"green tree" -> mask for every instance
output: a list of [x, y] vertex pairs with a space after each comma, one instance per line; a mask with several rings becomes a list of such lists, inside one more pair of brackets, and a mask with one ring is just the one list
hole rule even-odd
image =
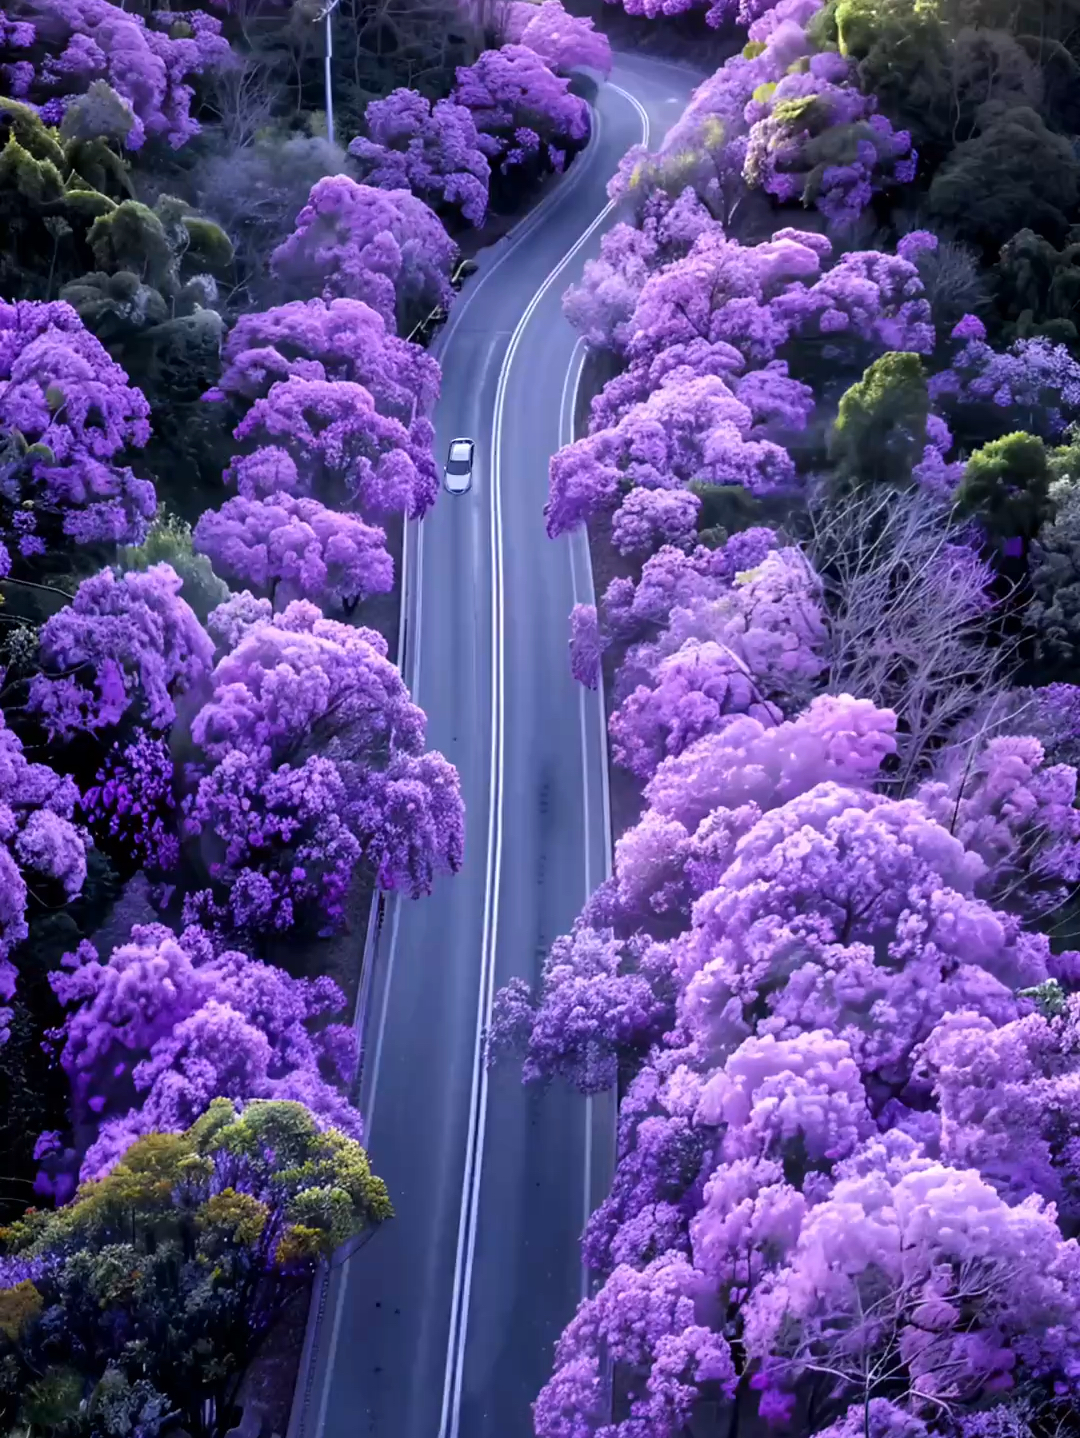
[[836, 465], [834, 484], [840, 492], [871, 483], [901, 485], [909, 483], [913, 466], [920, 460], [925, 447], [929, 400], [926, 379], [919, 355], [907, 352], [888, 352], [875, 361], [841, 398], [829, 442], [829, 455]]
[[1070, 230], [1067, 242], [1060, 250], [1028, 228], [1017, 231], [1002, 249], [994, 273], [998, 307], [1007, 319], [1006, 338], [1010, 340], [1042, 335], [1056, 342], [1073, 344], [1078, 336], [1077, 319], [1080, 314], [1080, 225]]
[[144, 570], [157, 563], [168, 562], [182, 579], [181, 595], [204, 624], [210, 612], [229, 598], [230, 590], [215, 572], [207, 556], [193, 553], [191, 526], [176, 515], [159, 511], [143, 544], [137, 547], [125, 546], [119, 553], [118, 567], [123, 570]]
[[1067, 217], [1076, 206], [1080, 181], [1080, 165], [1069, 138], [1050, 131], [1039, 114], [1024, 105], [995, 113], [988, 106], [978, 134], [958, 145], [935, 176], [928, 194], [928, 211], [935, 221], [952, 225], [960, 236], [994, 251], [1025, 225], [1056, 239], [1064, 236], [1068, 228]]
[[909, 130], [923, 161], [933, 165], [950, 146], [950, 113], [949, 36], [935, 5], [924, 0], [912, 5], [911, 0], [829, 0], [811, 23], [811, 34], [820, 47], [834, 48], [855, 63], [861, 90], [878, 97], [879, 105], [896, 127]]
[[242, 1108], [221, 1098], [184, 1134], [152, 1134], [136, 1142], [106, 1179], [83, 1185], [69, 1206], [50, 1212], [30, 1211], [1, 1233], [10, 1287], [0, 1291], [0, 1410], [7, 1426], [38, 1424], [76, 1436], [129, 1431], [133, 1423], [176, 1417], [194, 1438], [213, 1438], [227, 1427], [242, 1377], [284, 1309], [308, 1281], [316, 1264], [356, 1235], [368, 1235], [393, 1214], [384, 1184], [372, 1174], [363, 1148], [336, 1131], [319, 1132], [309, 1111], [299, 1102], [253, 1102]]
[[1048, 456], [1042, 438], [1018, 431], [987, 443], [971, 455], [957, 491], [957, 501], [960, 512], [978, 519], [991, 539], [1002, 541], [1020, 539], [1028, 544], [1053, 512], [1050, 490], [1052, 475]]

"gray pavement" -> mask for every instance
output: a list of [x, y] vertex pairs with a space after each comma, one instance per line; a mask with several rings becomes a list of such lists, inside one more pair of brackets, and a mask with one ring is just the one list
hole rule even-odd
[[535, 980], [550, 942], [567, 930], [607, 863], [602, 719], [598, 700], [571, 681], [567, 652], [569, 610], [593, 596], [582, 534], [552, 544], [542, 525], [549, 457], [566, 440], [580, 349], [559, 304], [611, 222], [604, 188], [626, 148], [641, 141], [646, 118], [654, 146], [680, 113], [700, 75], [659, 60], [621, 56], [596, 102], [600, 120], [593, 140], [547, 200], [468, 282], [438, 343], [444, 383], [435, 423], [440, 458], [453, 437], [469, 434], [478, 444], [473, 488], [464, 496], [441, 495], [432, 513], [407, 538], [411, 583], [403, 670], [429, 719], [428, 740], [458, 767], [467, 811], [465, 862], [459, 876], [440, 881], [429, 899], [389, 903], [375, 958], [363, 1027], [364, 1057], [360, 1098], [373, 1165], [388, 1185], [397, 1217], [329, 1278], [317, 1329], [308, 1402], [292, 1438], [529, 1438], [531, 1403], [550, 1371], [553, 1345], [584, 1291], [578, 1241], [585, 1218], [607, 1187], [613, 1146], [611, 1105], [565, 1091], [524, 1089], [515, 1065], [484, 1071], [479, 1039], [494, 990], [516, 975]]

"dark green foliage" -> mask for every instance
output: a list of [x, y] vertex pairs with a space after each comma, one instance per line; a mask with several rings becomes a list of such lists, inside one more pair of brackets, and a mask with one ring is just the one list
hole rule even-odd
[[829, 455], [836, 465], [835, 484], [840, 492], [867, 484], [906, 484], [925, 447], [929, 401], [925, 374], [918, 354], [891, 351], [874, 362], [842, 396], [829, 442]]
[[1039, 531], [1029, 553], [1029, 568], [1033, 597], [1024, 618], [1035, 639], [1035, 656], [1041, 682], [1058, 679], [1074, 683], [1080, 664], [1080, 437], [1050, 453], [1049, 462], [1052, 477], [1051, 496], [1055, 510]]
[[241, 1112], [228, 1100], [220, 1099], [184, 1134], [152, 1134], [135, 1144], [107, 1178], [83, 1186], [72, 1203], [56, 1212], [30, 1213], [0, 1234], [8, 1253], [46, 1261], [46, 1271], [0, 1293], [0, 1404], [6, 1426], [34, 1424], [86, 1438], [102, 1433], [106, 1412], [113, 1421], [178, 1417], [196, 1438], [214, 1438], [228, 1427], [240, 1381], [274, 1323], [309, 1277], [316, 1263], [352, 1237], [372, 1232], [392, 1214], [384, 1184], [373, 1174], [360, 1144], [335, 1132], [319, 1133], [309, 1112], [298, 1103], [254, 1102]]
[[997, 304], [1005, 323], [1005, 337], [1010, 340], [1042, 334], [1056, 342], [1071, 344], [1077, 340], [1077, 318], [1080, 313], [1080, 227], [1073, 226], [1066, 243], [1060, 250], [1027, 227], [1015, 234], [1003, 248], [994, 270]]
[[997, 248], [1026, 224], [1054, 238], [1063, 238], [1068, 228], [1068, 216], [1076, 206], [1080, 181], [1080, 164], [1070, 140], [1049, 130], [1039, 114], [1027, 107], [1016, 107], [993, 115], [986, 113], [980, 134], [958, 145], [935, 176], [928, 197], [929, 213], [936, 222], [951, 224], [960, 236], [989, 248]]
[[711, 548], [719, 547], [731, 534], [760, 522], [761, 506], [759, 501], [742, 486], [713, 484], [699, 481], [690, 483], [689, 488], [701, 501], [697, 524], [700, 542]]
[[117, 96], [100, 82], [68, 112], [63, 130], [46, 128], [33, 110], [12, 101], [0, 101], [0, 291], [7, 298], [64, 298], [141, 387], [154, 406], [193, 400], [216, 378], [223, 325], [217, 311], [217, 280], [232, 274], [233, 250], [225, 231], [174, 197], [162, 195], [152, 208], [134, 198], [128, 166], [106, 138], [88, 133]]
[[230, 589], [215, 573], [207, 556], [195, 554], [192, 547], [191, 526], [176, 516], [159, 512], [144, 543], [137, 548], [127, 547], [120, 552], [119, 567], [125, 570], [144, 570], [157, 563], [164, 562], [170, 564], [183, 581], [181, 595], [204, 623], [212, 609], [229, 599]]
[[829, 0], [810, 25], [811, 33], [821, 46], [836, 48], [856, 63], [861, 90], [877, 95], [881, 109], [897, 127], [909, 130], [921, 157], [929, 150], [938, 151], [946, 144], [948, 129], [949, 53], [945, 28], [932, 6], [912, 6], [909, 0]]
[[63, 1013], [48, 983], [48, 974], [59, 968], [63, 956], [98, 931], [118, 896], [118, 879], [105, 855], [98, 849], [87, 850], [87, 878], [78, 900], [53, 911], [32, 908], [28, 916], [30, 934], [12, 955], [20, 971], [9, 1038], [0, 1048], [0, 1152], [4, 1157], [3, 1179], [0, 1183], [0, 1220], [20, 1214], [32, 1198], [31, 1185], [37, 1165], [32, 1154], [39, 1133], [64, 1127], [68, 1121], [69, 1083], [42, 1044], [47, 1029], [61, 1024]]
[[1047, 453], [1041, 438], [1019, 431], [991, 441], [971, 455], [957, 491], [957, 501], [960, 512], [978, 519], [990, 538], [997, 540], [1021, 539], [1030, 542], [1053, 511], [1050, 495], [1051, 471]]

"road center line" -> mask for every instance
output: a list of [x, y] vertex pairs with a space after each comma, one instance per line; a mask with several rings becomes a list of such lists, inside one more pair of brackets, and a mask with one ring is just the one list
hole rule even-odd
[[[509, 376], [527, 326], [545, 297], [578, 253], [617, 206], [610, 200], [543, 280], [526, 307], [510, 339], [498, 378], [493, 416], [490, 459], [492, 531], [492, 759], [482, 953], [469, 1128], [451, 1306], [450, 1326], [439, 1438], [458, 1438], [469, 1308], [477, 1229], [487, 1116], [488, 1072], [484, 1057], [484, 1039], [492, 1014], [497, 947], [502, 859], [502, 792], [504, 761], [504, 714], [505, 708], [503, 546], [501, 491], [501, 447]], [[643, 143], [648, 144], [649, 122], [645, 109], [629, 93], [614, 85], [609, 88], [632, 104], [643, 124]]]

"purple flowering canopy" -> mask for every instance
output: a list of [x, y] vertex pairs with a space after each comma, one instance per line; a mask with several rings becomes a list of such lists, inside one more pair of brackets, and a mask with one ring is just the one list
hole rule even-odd
[[[7, 956], [29, 934], [25, 915], [32, 891], [63, 903], [80, 894], [86, 875], [86, 835], [73, 821], [79, 792], [71, 779], [57, 774], [48, 765], [27, 760], [21, 743], [0, 714], [0, 1001], [13, 997], [16, 971]], [[6, 1038], [10, 1009], [0, 1006], [0, 1045]]]
[[743, 164], [743, 177], [751, 188], [758, 187], [781, 202], [800, 201], [817, 207], [837, 230], [852, 225], [870, 203], [873, 194], [889, 185], [907, 183], [914, 178], [916, 163], [909, 132], [894, 132], [888, 119], [876, 113], [876, 98], [864, 96], [852, 82], [852, 63], [831, 51], [810, 57], [807, 69], [783, 75], [779, 82], [756, 91], [743, 114], [750, 125]]
[[315, 497], [332, 504], [347, 503], [374, 518], [397, 512], [420, 518], [430, 507], [438, 494], [438, 473], [432, 452], [433, 428], [426, 418], [418, 417], [408, 426], [379, 412], [372, 394], [361, 385], [345, 380], [320, 380], [292, 377], [274, 383], [265, 397], [256, 400], [233, 433], [235, 438], [260, 448], [235, 457], [224, 477], [247, 499], [264, 499], [283, 492]]
[[141, 544], [158, 505], [152, 482], [136, 478], [130, 469], [118, 463], [127, 449], [143, 447], [150, 437], [149, 404], [67, 303], [21, 301], [11, 304], [0, 301], [0, 434], [8, 454], [1, 460], [0, 517], [4, 530], [0, 539], [27, 559], [57, 545], [112, 542]]
[[589, 111], [584, 101], [569, 92], [569, 80], [556, 76], [533, 50], [522, 44], [484, 51], [472, 66], [458, 68], [453, 102], [470, 110], [479, 133], [479, 146], [504, 175], [517, 166], [535, 163], [544, 156], [551, 168], [562, 170], [568, 148], [582, 143], [589, 133]]
[[615, 697], [619, 704], [609, 723], [614, 760], [644, 780], [651, 776], [666, 756], [676, 755], [734, 715], [744, 713], [771, 724], [801, 707], [824, 670], [827, 638], [819, 579], [798, 549], [784, 549], [768, 554], [760, 565], [673, 610], [656, 639], [631, 647], [616, 677]]
[[80, 1180], [104, 1176], [135, 1139], [150, 1131], [179, 1132], [196, 1120], [216, 1097], [300, 1100], [310, 1108], [318, 1124], [361, 1138], [361, 1119], [337, 1087], [353, 1078], [356, 1041], [347, 1023], [318, 1021], [343, 1011], [346, 999], [332, 979], [296, 980], [280, 970], [234, 951], [221, 952], [196, 928], [178, 936], [160, 924], [133, 927], [130, 939], [103, 962], [92, 944], [83, 942], [49, 981], [68, 1014], [56, 1035], [62, 1066], [70, 1078], [75, 1129], [86, 1136]]
[[384, 190], [357, 183], [344, 174], [322, 178], [312, 187], [307, 204], [297, 216], [295, 231], [272, 252], [270, 269], [278, 280], [301, 293], [321, 292], [323, 299], [348, 298], [363, 301], [381, 315], [389, 328], [406, 327], [451, 298], [450, 277], [457, 250], [432, 209], [406, 189]]
[[117, 572], [109, 567], [81, 583], [72, 604], [51, 617], [40, 630], [40, 653], [43, 670], [31, 680], [27, 706], [54, 740], [66, 741], [79, 731], [96, 732], [116, 725], [134, 705], [142, 722], [152, 729], [167, 730], [176, 717], [175, 698], [193, 688], [211, 669], [214, 645], [189, 605], [180, 596], [182, 581], [169, 564], [158, 563], [143, 571]]
[[230, 46], [221, 33], [221, 21], [198, 10], [179, 15], [158, 12], [146, 19], [106, 0], [16, 0], [8, 8], [15, 47], [45, 51], [44, 58], [37, 66], [26, 58], [6, 67], [10, 95], [38, 104], [48, 123], [58, 124], [69, 102], [103, 79], [128, 106], [132, 120], [124, 141], [129, 149], [139, 149], [147, 139], [161, 138], [178, 149], [201, 130], [190, 112], [194, 93], [189, 81], [195, 76], [233, 63]]
[[[1063, 1236], [1047, 1199], [1076, 1214], [1075, 1146], [1057, 1143], [1075, 1080], [1076, 999], [1040, 1014], [1021, 993], [1075, 967], [1076, 955], [1050, 956], [1048, 942], [978, 896], [1004, 864], [1022, 865], [1032, 830], [1045, 828], [1019, 790], [1034, 787], [1046, 813], [1052, 789], [1038, 790], [1039, 747], [1011, 740], [988, 745], [955, 836], [933, 818], [922, 800], [887, 800], [869, 791], [895, 747], [895, 715], [846, 696], [820, 698], [792, 722], [734, 718], [663, 763], [647, 787], [645, 817], [618, 843], [614, 876], [592, 899], [573, 934], [553, 946], [535, 1005], [520, 984], [498, 996], [495, 1038], [527, 1044], [526, 1078], [563, 1076], [591, 1092], [636, 1069], [621, 1106], [618, 1165], [610, 1195], [588, 1224], [584, 1258], [606, 1281], [567, 1328], [536, 1410], [537, 1432], [555, 1437], [569, 1413], [585, 1419], [599, 1399], [603, 1354], [615, 1361], [630, 1409], [611, 1432], [660, 1438], [706, 1403], [729, 1402], [748, 1377], [763, 1415], [785, 1420], [816, 1373], [852, 1397], [862, 1393], [868, 1364], [889, 1365], [898, 1421], [933, 1397], [964, 1404], [990, 1401], [1004, 1374], [1069, 1378], [1080, 1350], [1080, 1249]], [[749, 1361], [739, 1377], [726, 1344], [737, 1341]], [[925, 1328], [928, 1293], [940, 1306], [940, 1320]]]
[[[332, 922], [339, 917], [353, 872], [362, 863], [381, 887], [417, 894], [428, 891], [437, 873], [457, 871], [462, 857], [464, 816], [457, 773], [439, 753], [424, 750], [425, 715], [410, 699], [398, 669], [386, 659], [386, 643], [376, 632], [327, 619], [310, 602], [294, 601], [278, 616], [260, 615], [247, 594], [223, 607], [252, 609], [233, 631], [234, 648], [220, 659], [211, 677], [211, 696], [192, 720], [191, 735], [197, 751], [193, 773], [195, 786], [185, 802], [188, 835], [201, 840], [209, 876], [227, 891], [224, 900], [209, 892], [189, 901], [189, 915], [229, 928], [291, 927], [300, 906], [313, 904]], [[211, 628], [225, 627], [225, 616], [211, 616]]]
[[[681, 373], [673, 373], [642, 402], [631, 406], [612, 428], [597, 430], [557, 452], [550, 463], [550, 495], [546, 511], [548, 533], [553, 538], [600, 513], [613, 511], [622, 499], [622, 510], [616, 517], [616, 546], [625, 552], [647, 548], [652, 542], [651, 530], [661, 542], [690, 542], [697, 509], [685, 503], [693, 497], [670, 494], [693, 481], [722, 485], [740, 485], [753, 494], [765, 494], [792, 485], [795, 467], [785, 450], [769, 441], [749, 439], [754, 417], [723, 380], [713, 375], [683, 381]], [[639, 488], [652, 492], [649, 516], [642, 516]], [[656, 505], [668, 506], [663, 514]]]
[[371, 595], [392, 590], [394, 566], [385, 546], [385, 533], [354, 516], [330, 510], [314, 499], [280, 493], [266, 500], [239, 496], [227, 501], [219, 511], [206, 510], [192, 533], [195, 551], [208, 556], [216, 573], [231, 582], [266, 594], [282, 606], [292, 599], [308, 599], [325, 607], [336, 605], [349, 611]]
[[203, 397], [211, 401], [227, 400], [244, 411], [255, 401], [265, 398], [274, 383], [291, 378], [359, 384], [369, 391], [380, 413], [409, 425], [415, 417], [429, 417], [439, 396], [441, 377], [437, 360], [419, 345], [399, 338], [384, 316], [359, 299], [296, 300], [264, 311], [242, 314], [228, 334], [222, 349], [223, 372], [218, 384]]
[[1067, 347], [1044, 338], [1019, 339], [1004, 352], [995, 351], [986, 340], [986, 329], [976, 316], [966, 315], [956, 324], [951, 335], [955, 348], [951, 365], [930, 377], [929, 391], [932, 401], [949, 415], [993, 434], [1019, 429], [1059, 442], [1068, 427], [1080, 417], [1080, 366]]
[[116, 742], [95, 775], [95, 782], [82, 795], [79, 808], [99, 847], [105, 848], [115, 863], [140, 867], [155, 875], [175, 871], [180, 855], [174, 782], [174, 765], [166, 740], [141, 731], [128, 743]]
[[481, 147], [471, 110], [446, 98], [433, 103], [412, 89], [399, 88], [383, 99], [369, 102], [365, 112], [367, 135], [355, 138], [347, 149], [364, 184], [390, 190], [409, 190], [437, 211], [457, 211], [469, 225], [482, 225], [487, 208], [490, 167]]
[[525, 4], [512, 0], [508, 22], [505, 28], [504, 42], [522, 45], [533, 50], [552, 71], [566, 74], [579, 68], [591, 68], [608, 77], [613, 64], [610, 43], [606, 35], [596, 30], [591, 18], [570, 15], [559, 0], [545, 0], [540, 4]]
[[712, 228], [715, 222], [692, 188], [687, 187], [675, 201], [660, 191], [651, 196], [636, 224], [619, 223], [602, 236], [599, 258], [586, 261], [581, 283], [566, 290], [563, 299], [564, 315], [594, 349], [609, 348], [621, 354], [632, 332], [631, 322], [642, 287], [651, 274], [664, 265], [684, 257], [699, 235]]

